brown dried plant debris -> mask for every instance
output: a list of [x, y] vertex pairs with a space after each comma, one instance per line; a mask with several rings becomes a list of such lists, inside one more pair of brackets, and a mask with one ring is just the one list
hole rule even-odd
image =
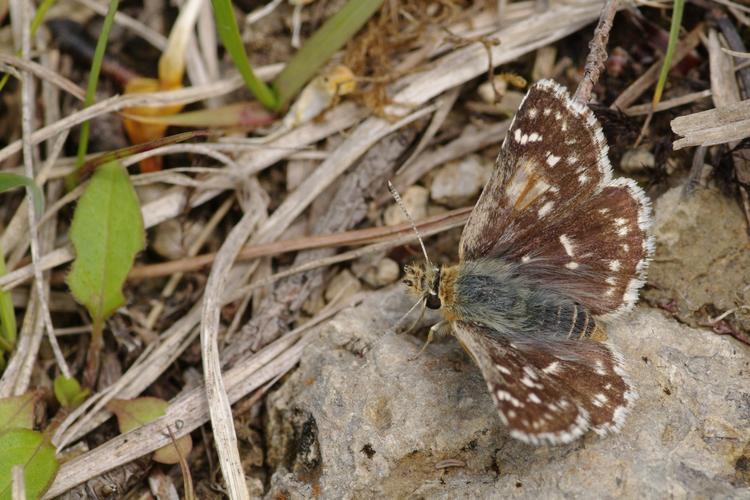
[[389, 102], [387, 91], [388, 84], [410, 72], [418, 69], [408, 65], [401, 67], [408, 54], [421, 49], [436, 35], [442, 38], [447, 35], [446, 30], [450, 24], [470, 17], [485, 2], [466, 0], [386, 0], [382, 8], [357, 36], [348, 43], [342, 61], [344, 65], [351, 69], [361, 82], [370, 83], [355, 93], [354, 98], [362, 103], [379, 115], [383, 115], [383, 109]]

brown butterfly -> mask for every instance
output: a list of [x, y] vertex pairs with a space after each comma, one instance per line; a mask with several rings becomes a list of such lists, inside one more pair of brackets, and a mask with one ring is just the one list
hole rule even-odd
[[572, 442], [590, 429], [601, 435], [619, 431], [637, 396], [627, 378], [620, 355], [607, 342], [603, 323], [618, 316], [635, 305], [652, 252], [650, 201], [632, 179], [613, 178], [601, 127], [588, 107], [573, 101], [562, 87], [549, 79], [533, 84], [521, 105], [506, 136], [493, 173], [467, 223], [460, 242], [458, 265], [435, 267], [427, 260], [422, 267], [407, 267], [405, 283], [419, 298], [420, 306], [441, 310], [445, 320], [432, 327], [430, 334], [449, 328], [480, 367], [502, 419], [513, 437], [532, 444]]

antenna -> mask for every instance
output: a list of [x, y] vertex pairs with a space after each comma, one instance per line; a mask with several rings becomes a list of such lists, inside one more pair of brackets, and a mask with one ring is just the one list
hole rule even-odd
[[393, 185], [390, 180], [387, 182], [389, 190], [392, 196], [409, 222], [418, 239], [420, 245], [429, 268], [432, 268], [433, 266], [429, 258], [421, 235], [413, 219], [406, 209], [401, 197]]

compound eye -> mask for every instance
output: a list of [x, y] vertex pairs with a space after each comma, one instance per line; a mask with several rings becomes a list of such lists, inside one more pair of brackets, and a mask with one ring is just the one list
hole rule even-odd
[[426, 307], [433, 310], [440, 309], [441, 305], [441, 302], [439, 297], [435, 294], [428, 294], [427, 296], [426, 303]]

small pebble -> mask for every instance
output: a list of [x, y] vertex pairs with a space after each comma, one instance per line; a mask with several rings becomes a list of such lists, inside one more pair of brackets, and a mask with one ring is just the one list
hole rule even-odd
[[373, 287], [381, 287], [394, 282], [399, 279], [400, 271], [398, 263], [389, 258], [383, 258], [374, 265], [369, 268], [362, 276], [362, 279], [369, 285]]
[[[427, 212], [427, 205], [429, 194], [428, 190], [420, 186], [411, 186], [401, 194], [403, 203], [407, 211], [415, 221], [424, 218]], [[384, 217], [384, 223], [388, 226], [394, 226], [408, 222], [406, 217], [398, 205], [394, 202], [385, 210]]]
[[471, 202], [479, 193], [489, 178], [491, 170], [483, 164], [477, 155], [471, 155], [463, 159], [449, 163], [439, 169], [433, 179], [431, 190], [431, 198], [438, 203], [452, 208], [464, 206]]
[[182, 258], [186, 256], [190, 246], [200, 233], [203, 226], [202, 223], [193, 223], [185, 225], [184, 222], [172, 219], [160, 223], [156, 228], [152, 244], [152, 248], [162, 257], [172, 260]]
[[347, 268], [335, 276], [333, 277], [325, 291], [325, 298], [328, 303], [334, 300], [334, 299], [339, 300], [350, 296], [357, 292], [361, 289], [361, 284], [353, 274]]
[[653, 154], [645, 148], [638, 148], [625, 151], [620, 162], [620, 167], [623, 172], [630, 174], [635, 174], [654, 167], [655, 165], [655, 159]]

